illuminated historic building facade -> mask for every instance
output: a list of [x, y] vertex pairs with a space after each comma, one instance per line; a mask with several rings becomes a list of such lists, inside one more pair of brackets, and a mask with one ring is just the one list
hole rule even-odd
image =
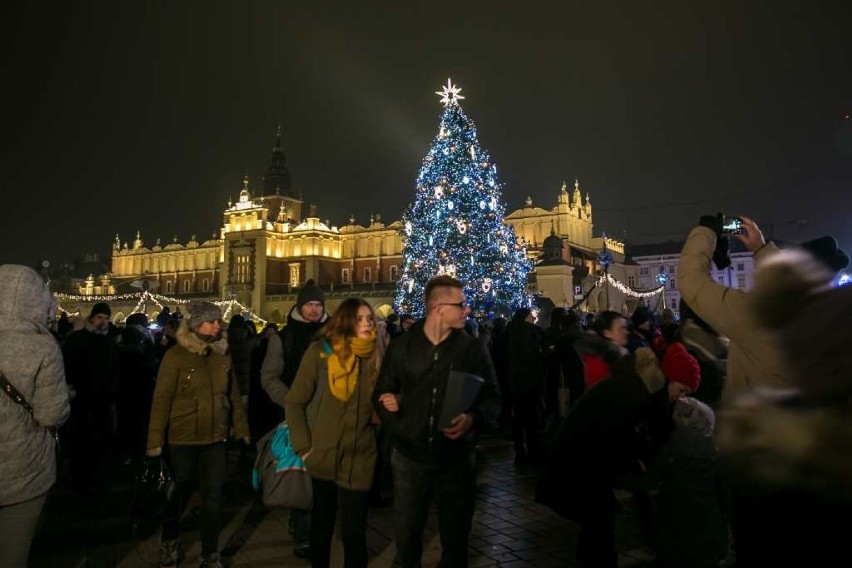
[[[327, 307], [331, 312], [344, 297], [356, 295], [368, 298], [382, 312], [389, 311], [397, 279], [401, 270], [403, 239], [399, 220], [386, 224], [375, 214], [366, 226], [357, 224], [351, 217], [347, 225], [338, 227], [320, 219], [312, 205], [303, 215], [303, 199], [294, 192], [282, 149], [279, 129], [269, 166], [260, 189], [254, 190], [246, 176], [238, 201], [228, 204], [223, 213], [223, 223], [217, 236], [202, 242], [194, 236], [185, 245], [175, 241], [164, 246], [158, 242], [148, 249], [138, 233], [131, 246], [115, 237], [109, 285], [119, 290], [125, 285], [154, 290], [160, 294], [179, 298], [206, 297], [220, 299], [234, 298], [262, 317], [274, 321], [283, 321], [294, 303], [297, 288], [311, 278], [327, 292]], [[523, 207], [507, 215], [506, 220], [526, 242], [531, 258], [539, 260], [545, 239], [552, 233], [562, 239], [564, 264], [560, 271], [563, 289], [574, 293], [589, 288], [597, 269], [596, 256], [604, 246], [616, 257], [611, 274], [630, 272], [633, 268], [624, 265], [624, 244], [610, 238], [593, 236], [592, 207], [589, 196], [581, 198], [579, 183], [575, 182], [571, 197], [564, 183], [551, 210], [534, 207], [529, 197]], [[552, 290], [538, 289], [557, 305], [572, 305], [577, 296]], [[80, 294], [93, 293], [81, 288]]]

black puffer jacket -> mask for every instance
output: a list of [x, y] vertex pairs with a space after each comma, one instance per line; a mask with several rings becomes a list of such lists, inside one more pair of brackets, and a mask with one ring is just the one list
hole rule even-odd
[[[474, 421], [472, 429], [475, 435], [485, 425], [495, 420], [500, 410], [500, 395], [491, 359], [479, 341], [460, 330], [453, 330], [449, 337], [436, 346], [431, 343], [424, 333], [422, 320], [407, 332], [392, 342], [388, 348], [373, 398], [374, 405], [382, 420], [388, 427], [394, 438], [396, 449], [409, 458], [418, 462], [430, 464], [447, 463], [469, 454], [473, 448], [472, 440], [460, 439], [452, 442], [442, 434], [438, 424], [450, 370], [473, 373], [483, 378], [485, 382], [470, 413]], [[386, 411], [378, 400], [383, 393], [394, 393], [400, 397], [400, 410], [394, 413]]]
[[506, 326], [506, 343], [509, 384], [513, 393], [540, 393], [543, 389], [545, 377], [544, 333], [542, 329], [524, 320], [514, 319]]

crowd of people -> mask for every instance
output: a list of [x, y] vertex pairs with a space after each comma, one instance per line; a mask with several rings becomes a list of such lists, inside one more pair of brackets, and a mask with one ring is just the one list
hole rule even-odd
[[[178, 525], [194, 488], [200, 491], [201, 566], [219, 567], [223, 484], [227, 479], [228, 440], [239, 440], [246, 460], [254, 443], [286, 419], [293, 449], [311, 476], [311, 509], [292, 508], [288, 519], [295, 555], [327, 568], [338, 518], [346, 568], [367, 567], [366, 525], [371, 505], [394, 503], [397, 563], [404, 567], [420, 567], [425, 526], [432, 502], [437, 504], [443, 567], [466, 567], [476, 491], [476, 447], [482, 433], [512, 436], [516, 466], [541, 472], [535, 499], [580, 525], [577, 555], [581, 567], [616, 568], [616, 490], [631, 491], [660, 567], [816, 565], [841, 550], [844, 527], [829, 520], [848, 514], [852, 492], [852, 436], [847, 413], [852, 396], [848, 342], [852, 287], [832, 288], [829, 282], [850, 260], [830, 237], [780, 252], [750, 219], [743, 218], [744, 233], [736, 236], [755, 256], [759, 268], [753, 291], [729, 289], [710, 278], [711, 262], [724, 269], [727, 243], [718, 217], [704, 217], [685, 242], [678, 271], [679, 317], [669, 308], [658, 314], [641, 304], [630, 315], [612, 311], [590, 314], [555, 307], [544, 330], [534, 309], [520, 306], [508, 321], [501, 318], [472, 319], [462, 282], [448, 276], [433, 277], [425, 289], [425, 317], [379, 317], [366, 299], [348, 298], [329, 315], [322, 289], [310, 280], [303, 285], [282, 329], [271, 323], [258, 332], [253, 322], [235, 314], [227, 324], [215, 303], [191, 302], [187, 313], [163, 311], [153, 326], [141, 312], [130, 316], [120, 328], [112, 324], [110, 305], [96, 302], [80, 330], [71, 331], [43, 280], [31, 268], [0, 265], [0, 468], [0, 529], [7, 538], [0, 550], [0, 566], [25, 566], [37, 520], [57, 475], [56, 439], [66, 441], [74, 492], [93, 497], [103, 490], [103, 463], [110, 455], [131, 463], [163, 458], [175, 474], [178, 497], [170, 501], [160, 530], [160, 566], [182, 565]], [[475, 398], [445, 423], [440, 415], [453, 372], [477, 376], [481, 385]]]

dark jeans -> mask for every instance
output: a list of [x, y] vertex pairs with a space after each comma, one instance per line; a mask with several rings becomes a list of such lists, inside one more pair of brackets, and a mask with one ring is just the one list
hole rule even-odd
[[541, 420], [541, 394], [534, 392], [516, 393], [512, 394], [513, 402], [513, 433], [515, 453], [521, 455], [527, 454], [534, 457], [541, 457], [542, 449], [540, 438]]
[[339, 503], [341, 516], [341, 533], [344, 549], [344, 567], [349, 568], [367, 568], [368, 558], [366, 542], [366, 527], [368, 508], [368, 492], [348, 490], [337, 486], [334, 482], [312, 478], [313, 502], [311, 525], [311, 558], [313, 568], [329, 568], [331, 545]]
[[311, 510], [297, 509], [291, 509], [288, 525], [290, 534], [293, 538], [294, 544], [294, 548], [304, 548], [310, 545], [311, 525]]
[[392, 450], [391, 439], [388, 431], [381, 425], [374, 425], [373, 430], [376, 441], [378, 452], [370, 494], [371, 502], [382, 503], [392, 498], [393, 492], [393, 474], [390, 461]]
[[449, 464], [441, 465], [425, 465], [415, 462], [395, 451], [392, 457], [395, 489], [394, 494], [394, 504], [397, 524], [396, 531], [397, 562], [404, 568], [420, 568], [421, 562], [424, 530], [433, 496], [437, 499], [442, 552], [441, 567], [464, 568], [468, 566], [468, 542], [475, 502], [475, 456], [472, 452]]
[[84, 491], [100, 487], [102, 483], [102, 465], [114, 442], [116, 430], [116, 407], [114, 402], [107, 397], [85, 393], [77, 396], [71, 403], [71, 414], [72, 420], [70, 436], [71, 446], [70, 454], [73, 486], [77, 491]]
[[617, 568], [618, 564], [614, 538], [615, 522], [615, 511], [614, 507], [603, 505], [599, 507], [592, 508], [584, 514], [580, 521], [581, 528], [577, 544], [577, 560], [582, 568]]
[[202, 503], [200, 524], [201, 538], [201, 554], [205, 557], [217, 552], [221, 527], [221, 511], [222, 491], [227, 475], [225, 442], [208, 445], [190, 446], [170, 446], [169, 452], [172, 471], [178, 482], [178, 498], [174, 499], [162, 527], [162, 541], [177, 539], [179, 531], [179, 521], [192, 493], [192, 489], [196, 484], [200, 490]]

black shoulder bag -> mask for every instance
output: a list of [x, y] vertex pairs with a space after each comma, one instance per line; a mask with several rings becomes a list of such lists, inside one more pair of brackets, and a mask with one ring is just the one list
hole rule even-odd
[[[32, 407], [25, 398], [8, 380], [1, 372], [0, 374], [0, 386], [5, 393], [16, 403], [23, 407], [35, 421], [34, 412]], [[56, 443], [56, 451], [59, 452], [59, 440], [58, 431], [54, 429], [48, 428]]]

